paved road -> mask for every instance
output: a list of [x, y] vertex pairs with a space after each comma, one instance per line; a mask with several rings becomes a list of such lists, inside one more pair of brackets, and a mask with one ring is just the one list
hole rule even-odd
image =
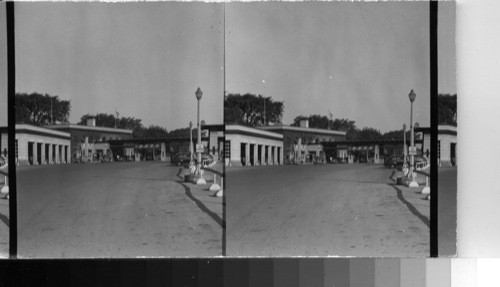
[[182, 185], [178, 176], [180, 169], [163, 163], [114, 163], [110, 164], [81, 164], [42, 166], [18, 169], [18, 257], [126, 257], [149, 256], [216, 256], [222, 254], [222, 226], [213, 218], [217, 216], [222, 217], [222, 204], [220, 204], [220, 213], [203, 210], [200, 206], [214, 204], [208, 197], [195, 199], [187, 184]]
[[[2, 195], [0, 198], [0, 258], [8, 258], [9, 254], [9, 199], [4, 199]], [[0, 180], [0, 188], [3, 184], [3, 180]]]
[[438, 253], [441, 255], [454, 255], [456, 252], [457, 207], [457, 167], [440, 167], [438, 173]]
[[348, 165], [286, 166], [239, 168], [226, 170], [227, 185], [226, 206], [227, 238], [227, 255], [279, 256], [304, 255], [322, 256], [326, 255], [361, 256], [427, 257], [429, 253], [429, 202], [414, 190], [394, 186], [393, 171], [377, 165]]

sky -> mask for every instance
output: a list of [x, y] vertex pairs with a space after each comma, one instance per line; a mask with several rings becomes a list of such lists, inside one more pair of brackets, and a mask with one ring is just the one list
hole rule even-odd
[[122, 117], [140, 118], [145, 126], [158, 125], [170, 130], [187, 127], [190, 121], [196, 123], [197, 104], [195, 92], [199, 86], [203, 92], [201, 103], [201, 118], [208, 124], [223, 124], [223, 94], [224, 90], [223, 67], [224, 38], [223, 31], [223, 4], [184, 3], [16, 3], [15, 11], [16, 23], [15, 31], [16, 41], [16, 92], [36, 92], [57, 95], [62, 99], [71, 101], [70, 122], [77, 123], [85, 113], [115, 113], [115, 108]]
[[[384, 132], [401, 129], [404, 122], [409, 127], [410, 117], [410, 102], [407, 96], [413, 88], [417, 96], [414, 105], [414, 121], [423, 126], [430, 126], [430, 99], [429, 6], [427, 2], [386, 3], [319, 2], [299, 3], [230, 3], [226, 5], [226, 92], [231, 93], [247, 93], [260, 94], [284, 102], [283, 124], [290, 124], [296, 116], [314, 114], [328, 115], [330, 111], [334, 118], [347, 118], [355, 121], [358, 127], [372, 127]], [[438, 62], [445, 72], [440, 92], [456, 93], [454, 58], [454, 52], [443, 55], [448, 59]], [[453, 30], [446, 35], [454, 35], [454, 22], [442, 20], [443, 29]], [[444, 45], [446, 49], [454, 48], [454, 36], [451, 44]]]
[[[188, 3], [16, 3], [16, 91], [47, 93], [71, 101], [70, 122], [76, 123], [86, 113], [114, 113], [116, 108], [120, 115], [140, 118], [146, 126], [153, 124], [162, 126], [170, 130], [187, 126], [190, 121], [196, 122], [196, 103], [194, 92], [199, 85], [204, 93], [201, 103], [201, 118], [211, 125], [223, 122], [224, 57], [226, 64], [226, 92], [261, 94], [285, 103], [283, 123], [290, 124], [297, 115], [319, 114], [355, 120], [358, 127], [373, 127], [383, 132], [402, 128], [403, 123], [410, 124], [410, 105], [408, 94], [412, 88], [418, 96], [414, 104], [414, 121], [423, 126], [430, 125], [429, 72], [429, 6], [427, 2], [385, 3], [319, 2], [311, 3], [258, 2], [254, 3], [229, 3], [225, 4], [226, 34], [224, 39], [224, 4]], [[439, 93], [456, 93], [455, 14], [454, 3], [439, 3]]]

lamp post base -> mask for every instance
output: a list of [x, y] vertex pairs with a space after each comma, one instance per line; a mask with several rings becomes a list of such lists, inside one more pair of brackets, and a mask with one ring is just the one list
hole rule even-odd
[[222, 197], [223, 195], [223, 190], [221, 189], [219, 190], [216, 192], [215, 191], [214, 197]]
[[419, 184], [414, 180], [413, 180], [408, 183], [408, 187], [410, 187], [414, 188], [419, 187]]
[[199, 178], [195, 178], [195, 183], [198, 185], [202, 185], [206, 184], [206, 180], [202, 177], [197, 177]]
[[427, 186], [423, 188], [421, 192], [421, 194], [430, 194], [430, 188], [431, 187]]
[[402, 178], [401, 180], [401, 184], [406, 186], [409, 187], [414, 188], [419, 187], [419, 185], [416, 180], [415, 180], [410, 177], [411, 178]]
[[218, 191], [222, 188], [221, 187], [220, 185], [216, 183], [212, 183], [209, 188], [209, 191]]
[[5, 198], [9, 193], [9, 186], [4, 185], [0, 190], [0, 193], [3, 195], [5, 195]]

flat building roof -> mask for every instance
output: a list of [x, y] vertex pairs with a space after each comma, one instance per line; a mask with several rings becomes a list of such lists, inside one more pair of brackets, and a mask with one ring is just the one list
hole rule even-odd
[[346, 132], [331, 130], [315, 128], [304, 127], [300, 127], [284, 125], [274, 125], [272, 126], [262, 126], [256, 127], [256, 128], [264, 130], [275, 131], [293, 131], [310, 133], [328, 135], [333, 135], [346, 136]]
[[90, 131], [105, 132], [115, 133], [128, 134], [132, 134], [133, 132], [134, 131], [128, 129], [124, 129], [105, 127], [101, 127], [84, 125], [70, 124], [60, 124], [56, 125], [52, 125], [46, 126], [46, 128], [55, 130], [62, 129], [73, 129]]

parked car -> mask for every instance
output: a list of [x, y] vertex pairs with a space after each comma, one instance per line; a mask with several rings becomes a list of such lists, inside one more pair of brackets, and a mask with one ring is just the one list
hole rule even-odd
[[[181, 166], [181, 165], [186, 166], [188, 166], [190, 162], [190, 154], [188, 153], [178, 153], [173, 156], [172, 157], [171, 163], [174, 165]], [[207, 153], [202, 153], [202, 164], [205, 165], [209, 165], [213, 163], [215, 161], [213, 156]], [[193, 155], [193, 161], [196, 165], [197, 161], [197, 155], [195, 152]]]
[[[202, 153], [202, 165], [205, 166], [212, 164], [215, 160], [213, 156], [207, 153]], [[194, 159], [195, 165], [197, 162], [197, 157], [196, 154]]]
[[174, 165], [178, 166], [185, 165], [189, 165], [190, 161], [190, 154], [188, 153], [178, 153], [173, 156], [172, 155], [171, 163]]
[[[414, 158], [414, 164], [416, 168], [421, 168], [427, 165], [427, 161], [423, 156], [419, 155], [415, 155]], [[403, 156], [399, 156], [398, 158], [397, 156], [396, 166], [398, 169], [398, 170], [402, 169], [403, 165]], [[407, 156], [407, 161], [406, 161], [409, 166], [410, 163], [410, 156]]]
[[[387, 167], [391, 168], [396, 167], [396, 163], [397, 163], [398, 156], [395, 155], [387, 157], [384, 161], [384, 166]], [[401, 158], [401, 162], [402, 160], [402, 156], [400, 156]]]
[[113, 161], [112, 157], [108, 156], [102, 156], [101, 159], [101, 163], [111, 163]]
[[422, 168], [426, 166], [427, 166], [428, 163], [426, 158], [420, 155], [417, 155], [415, 156], [414, 157], [415, 166], [418, 170], [418, 168]]

